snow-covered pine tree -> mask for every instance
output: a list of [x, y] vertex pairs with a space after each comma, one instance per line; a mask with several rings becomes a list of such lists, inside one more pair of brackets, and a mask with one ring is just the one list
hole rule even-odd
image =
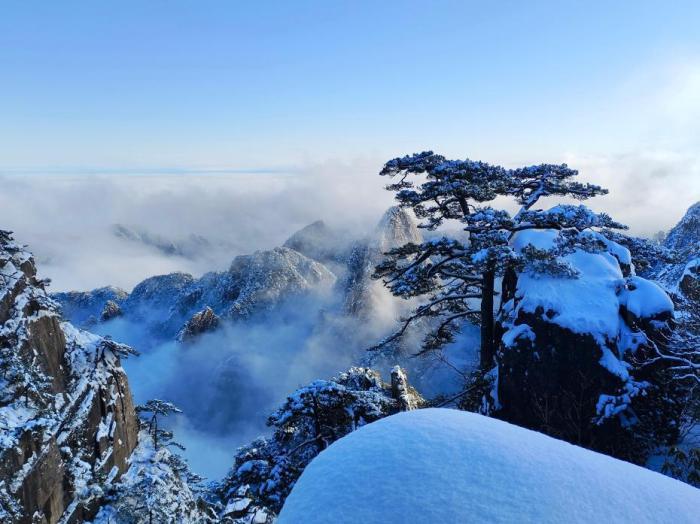
[[[533, 206], [543, 197], [560, 196], [582, 200], [608, 192], [599, 186], [575, 181], [578, 172], [565, 165], [544, 164], [512, 170], [478, 161], [466, 160], [449, 160], [431, 151], [389, 160], [379, 175], [398, 178], [398, 182], [388, 185], [387, 190], [394, 191], [401, 206], [412, 208], [418, 218], [425, 220], [419, 227], [435, 230], [447, 222], [457, 224], [464, 234], [456, 238], [443, 237], [418, 244], [409, 244], [390, 251], [382, 264], [377, 267], [375, 277], [382, 278], [395, 295], [403, 297], [422, 297], [425, 301], [405, 321], [400, 330], [373, 349], [399, 337], [411, 323], [422, 318], [436, 319], [437, 326], [425, 339], [423, 351], [435, 350], [452, 341], [461, 323], [466, 320], [481, 323], [481, 366], [484, 371], [493, 367], [497, 343], [494, 314], [495, 279], [499, 276], [512, 279], [514, 268], [529, 264], [548, 264], [552, 270], [567, 270], [556, 262], [559, 251], [530, 249], [518, 253], [509, 243], [514, 233], [528, 229], [586, 229], [592, 226], [619, 229], [625, 228], [605, 214], [597, 214], [582, 206], [563, 206], [547, 211], [532, 211]], [[482, 205], [500, 196], [513, 198], [521, 207], [513, 217], [506, 210]]]
[[173, 432], [159, 426], [159, 418], [182, 412], [174, 404], [156, 398], [135, 408], [142, 417], [139, 442], [130, 459], [130, 468], [117, 484], [108, 485], [105, 491], [105, 503], [95, 519], [94, 524], [151, 524], [163, 522], [179, 522], [209, 524], [217, 521], [212, 507], [199, 495], [199, 486], [204, 479], [193, 473], [182, 457], [170, 448], [185, 449], [173, 439]]
[[[172, 414], [183, 413], [180, 409], [170, 402], [165, 401], [158, 399], [152, 399], [141, 405], [136, 406], [136, 412], [142, 416], [142, 429], [145, 429], [152, 440], [155, 449], [157, 450], [161, 447], [168, 446], [172, 446], [183, 449], [182, 445], [172, 440], [173, 436], [171, 431], [160, 428], [158, 424], [158, 417], [166, 417]], [[143, 414], [150, 414], [150, 417], [143, 417]]]
[[[678, 437], [677, 425], [683, 397], [677, 374], [669, 374], [673, 367], [663, 338], [673, 315], [673, 304], [661, 288], [635, 275], [628, 244], [640, 260], [647, 260], [660, 251], [655, 245], [617, 233], [627, 228], [604, 213], [596, 213], [582, 205], [558, 205], [546, 210], [536, 206], [545, 197], [554, 196], [582, 200], [608, 192], [599, 186], [576, 182], [577, 172], [567, 166], [546, 164], [511, 170], [472, 161], [451, 161], [429, 152], [389, 161], [380, 174], [399, 178], [398, 183], [389, 186], [402, 206], [411, 207], [427, 229], [435, 229], [450, 221], [458, 233], [393, 249], [375, 272], [397, 296], [418, 298], [423, 302], [404, 322], [400, 330], [373, 349], [401, 336], [411, 323], [424, 318], [432, 329], [424, 341], [423, 352], [435, 350], [454, 340], [454, 335], [466, 319], [481, 323], [481, 370], [465, 392], [463, 407], [500, 415], [510, 421], [633, 461], [643, 461], [654, 445], [671, 444]], [[516, 213], [489, 204], [498, 197], [515, 200]], [[502, 278], [497, 324], [494, 303], [496, 276]], [[666, 355], [654, 369], [655, 352]], [[581, 315], [594, 303], [603, 308]], [[589, 284], [600, 285], [594, 298]]]
[[258, 439], [238, 450], [230, 473], [216, 489], [221, 504], [220, 517], [223, 522], [234, 524], [264, 524], [272, 521], [281, 508], [292, 487], [308, 463], [331, 443], [362, 426], [399, 411], [421, 407], [424, 401], [407, 382], [405, 372], [397, 367], [392, 374], [392, 384], [384, 383], [378, 373], [368, 368], [353, 368], [329, 380], [318, 380], [296, 391], [270, 416], [268, 423], [274, 430], [271, 437]]

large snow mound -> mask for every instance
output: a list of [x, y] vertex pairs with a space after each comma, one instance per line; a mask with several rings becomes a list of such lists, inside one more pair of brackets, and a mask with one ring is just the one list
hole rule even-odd
[[288, 498], [279, 517], [279, 524], [477, 522], [604, 523], [697, 523], [700, 504], [700, 490], [657, 473], [497, 420], [471, 413], [446, 409], [425, 409], [397, 414], [365, 426], [334, 443], [313, 460], [303, 473]]
[[[562, 278], [526, 272], [519, 275], [516, 293], [522, 310], [533, 314], [540, 308], [553, 311], [555, 315], [551, 321], [576, 333], [600, 335], [611, 340], [617, 336], [619, 329], [619, 306], [617, 290], [624, 286], [624, 278], [617, 258], [608, 252], [590, 253], [580, 250], [576, 250], [560, 259], [579, 272], [578, 278]], [[539, 249], [550, 249], [554, 244], [558, 233], [551, 230], [530, 230], [517, 233], [512, 243], [516, 250], [522, 250], [528, 243]]]

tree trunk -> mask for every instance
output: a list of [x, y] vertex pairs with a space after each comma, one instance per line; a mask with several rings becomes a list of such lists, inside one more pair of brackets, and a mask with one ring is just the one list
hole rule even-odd
[[483, 283], [481, 305], [481, 336], [480, 365], [482, 370], [487, 370], [492, 368], [494, 364], [495, 354], [494, 327], [494, 300], [495, 272], [492, 268], [483, 273]]

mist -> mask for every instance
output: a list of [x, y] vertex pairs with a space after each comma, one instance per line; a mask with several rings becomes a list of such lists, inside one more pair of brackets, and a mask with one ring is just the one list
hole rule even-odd
[[125, 342], [140, 350], [142, 355], [123, 361], [136, 402], [141, 403], [153, 398], [168, 399], [185, 412], [165, 422], [174, 430], [176, 439], [187, 447], [184, 453], [194, 471], [214, 480], [223, 477], [231, 465], [236, 448], [268, 433], [267, 418], [290, 393], [316, 379], [328, 379], [363, 359], [366, 348], [393, 329], [401, 313], [403, 304], [388, 297], [382, 315], [374, 319], [353, 318], [342, 313], [339, 294], [333, 292], [292, 298], [276, 306], [273, 312], [259, 314], [243, 322], [226, 322], [217, 331], [205, 334], [189, 343], [170, 341], [153, 342], [153, 336], [139, 323], [117, 319], [95, 325], [95, 331]]
[[[291, 234], [319, 218], [338, 230], [342, 239], [361, 238], [373, 229], [378, 219], [392, 203], [392, 195], [382, 188], [387, 181], [376, 175], [384, 159], [367, 158], [344, 164], [330, 162], [284, 171], [137, 174], [92, 174], [0, 175], [0, 228], [14, 230], [15, 237], [33, 250], [41, 277], [52, 278], [51, 291], [86, 290], [112, 284], [128, 290], [145, 278], [178, 270], [198, 275], [227, 268], [235, 256], [281, 245]], [[116, 319], [96, 326], [93, 330], [134, 346], [142, 355], [124, 362], [137, 403], [157, 397], [175, 402], [185, 413], [169, 421], [194, 471], [217, 480], [230, 468], [236, 448], [269, 431], [264, 422], [289, 393], [313, 380], [330, 378], [363, 358], [365, 349], [393, 330], [408, 305], [377, 290], [376, 316], [369, 322], [341, 314], [338, 294], [296, 297], [280, 305], [273, 314], [259, 315], [243, 323], [226, 323], [217, 332], [205, 334], [189, 345], [154, 339], [142, 324]], [[630, 233], [647, 236], [672, 227], [689, 205], [700, 198], [700, 167], [691, 157], [630, 155], [611, 157], [566, 155], [555, 159], [482, 159], [510, 166], [547, 161], [565, 162], [580, 170], [582, 180], [610, 187], [610, 195], [593, 199], [586, 204], [632, 226]], [[408, 357], [403, 363], [418, 386], [422, 381], [414, 370], [439, 379], [422, 383], [447, 385], [441, 390], [425, 388], [422, 393], [430, 396], [445, 392], [445, 388], [461, 377], [439, 361], [418, 363]], [[467, 327], [458, 342], [444, 352], [453, 364], [464, 370], [474, 358], [479, 334]], [[194, 236], [207, 240], [201, 253], [190, 249], [169, 253], [143, 238], [180, 246]], [[113, 234], [115, 224], [143, 234], [136, 240]], [[387, 367], [398, 362], [377, 361], [386, 378]]]
[[[13, 230], [17, 239], [29, 245], [37, 260], [41, 276], [51, 278], [53, 291], [86, 290], [107, 285], [114, 285], [129, 290], [138, 282], [152, 275], [183, 271], [198, 276], [207, 271], [225, 269], [235, 256], [281, 245], [292, 233], [320, 218], [351, 236], [366, 232], [392, 203], [392, 196], [381, 188], [385, 181], [376, 175], [374, 162], [359, 161], [353, 164], [321, 164], [293, 171], [167, 174], [92, 174], [0, 175], [0, 228]], [[153, 246], [122, 238], [114, 234], [115, 223], [179, 244], [194, 235], [207, 239], [207, 247], [197, 258], [165, 254]]]

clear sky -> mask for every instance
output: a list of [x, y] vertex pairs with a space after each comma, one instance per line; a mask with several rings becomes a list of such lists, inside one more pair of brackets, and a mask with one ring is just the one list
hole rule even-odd
[[698, 143], [700, 108], [700, 2], [590, 1], [573, 2], [319, 1], [54, 1], [4, 0], [0, 20], [0, 170], [216, 168], [268, 169], [337, 159], [386, 158], [431, 147], [449, 155], [509, 163], [634, 154], [691, 155]]

